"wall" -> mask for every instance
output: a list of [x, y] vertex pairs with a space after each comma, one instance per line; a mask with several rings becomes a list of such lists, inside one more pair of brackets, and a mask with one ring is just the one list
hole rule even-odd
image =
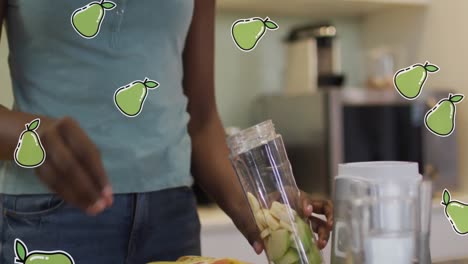
[[[462, 162], [468, 160], [468, 137], [464, 136], [468, 133], [468, 80], [466, 72], [466, 62], [468, 62], [468, 54], [467, 50], [468, 44], [468, 17], [465, 12], [468, 8], [468, 0], [450, 0], [444, 1], [432, 0], [427, 9], [418, 11], [410, 9], [375, 14], [365, 19], [363, 27], [365, 48], [377, 47], [383, 45], [394, 48], [397, 53], [397, 67], [401, 68], [419, 62], [425, 63], [426, 59], [442, 68], [438, 73], [430, 75], [424, 89], [436, 89], [451, 88], [467, 96], [463, 102], [457, 105], [456, 128], [458, 132], [460, 171], [461, 181], [462, 190], [468, 190], [468, 162]], [[449, 152], [451, 149], [441, 149], [440, 151]]]
[[[236, 126], [245, 127], [250, 126], [250, 110], [252, 103], [259, 94], [279, 92], [285, 83], [283, 78], [285, 73], [286, 47], [283, 41], [292, 27], [315, 22], [310, 18], [288, 17], [273, 16], [269, 18], [278, 23], [280, 30], [267, 32], [258, 45], [253, 51], [246, 53], [241, 51], [235, 46], [230, 33], [231, 24], [237, 19], [257, 16], [265, 17], [269, 14], [220, 13], [217, 17], [216, 24], [216, 84], [217, 102], [221, 117], [225, 126]], [[363, 63], [361, 53], [361, 27], [360, 20], [351, 18], [331, 19], [337, 28], [342, 48], [341, 57], [342, 64], [341, 68], [347, 75], [347, 84], [351, 86], [357, 86], [363, 82]]]

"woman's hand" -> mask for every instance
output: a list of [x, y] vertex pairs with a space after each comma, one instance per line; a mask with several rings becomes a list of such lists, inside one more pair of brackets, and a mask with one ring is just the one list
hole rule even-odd
[[[327, 245], [333, 225], [333, 205], [331, 201], [327, 200], [316, 200], [311, 198], [309, 194], [302, 191], [300, 193], [300, 199], [302, 206], [304, 216], [308, 216], [313, 228], [314, 232], [318, 234], [317, 246], [322, 250]], [[257, 254], [259, 254], [263, 251], [264, 246], [254, 219], [252, 215], [247, 201], [244, 203], [240, 203], [235, 214], [231, 216], [235, 225], [247, 239], [253, 247]], [[326, 221], [312, 215], [312, 213], [325, 216]]]
[[112, 190], [102, 164], [100, 155], [96, 146], [79, 126], [77, 122], [67, 117], [59, 120], [55, 120], [47, 118], [41, 118], [41, 124], [38, 131], [41, 141], [46, 151], [46, 159], [42, 165], [36, 168], [38, 178], [67, 202], [84, 210], [89, 214], [94, 215], [102, 211], [112, 204]]
[[[327, 245], [333, 225], [333, 205], [331, 201], [327, 200], [315, 200], [311, 198], [309, 194], [301, 191], [301, 197], [303, 208], [303, 213], [305, 216], [309, 216], [309, 220], [311, 221], [313, 229], [318, 235], [318, 239], [317, 243], [320, 249], [323, 249]], [[313, 213], [326, 216], [326, 221], [312, 215]]]
[[67, 202], [84, 210], [90, 214], [96, 214], [112, 204], [112, 191], [102, 164], [98, 149], [75, 120], [68, 117], [61, 119], [54, 119], [49, 117], [17, 111], [10, 110], [0, 105], [0, 124], [2, 128], [0, 132], [0, 160], [13, 160], [15, 149], [18, 143], [18, 137], [24, 129], [24, 124], [40, 117], [40, 122], [37, 132], [46, 153], [45, 162], [35, 169], [37, 176], [50, 190], [56, 193]]

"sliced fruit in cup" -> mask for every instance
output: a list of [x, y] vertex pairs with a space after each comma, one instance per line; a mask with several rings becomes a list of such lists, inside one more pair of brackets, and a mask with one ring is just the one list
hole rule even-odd
[[280, 230], [276, 230], [271, 233], [271, 237], [268, 241], [267, 248], [269, 258], [273, 261], [275, 261], [279, 259], [284, 256], [290, 246], [289, 233], [287, 230], [281, 229]]
[[298, 216], [297, 212], [288, 205], [275, 201], [271, 204], [270, 209], [263, 209], [258, 201], [252, 193], [247, 193], [249, 203], [254, 214], [256, 223], [260, 231], [260, 235], [264, 242], [269, 260], [276, 264], [292, 264], [304, 262], [306, 257], [309, 264], [321, 264], [321, 255], [319, 250], [315, 244], [312, 230], [305, 220]]

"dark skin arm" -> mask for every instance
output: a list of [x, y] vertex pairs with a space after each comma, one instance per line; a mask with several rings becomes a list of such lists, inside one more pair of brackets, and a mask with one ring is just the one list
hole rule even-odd
[[[1, 126], [0, 133], [0, 160], [11, 160], [13, 156], [12, 154], [16, 148], [18, 137], [25, 127], [24, 125], [28, 123], [34, 119], [39, 117], [45, 120], [44, 117], [30, 114], [10, 111], [4, 106], [0, 104], [0, 122]], [[0, 42], [1, 40], [3, 22], [5, 19], [7, 4], [7, 0], [0, 0]], [[38, 129], [39, 134], [42, 131], [44, 126], [43, 126]], [[47, 121], [43, 122], [47, 124]], [[3, 83], [0, 85], [4, 85]]]
[[229, 215], [235, 214], [231, 199], [227, 199], [224, 193], [227, 189], [237, 193], [242, 193], [240, 186], [228, 160], [228, 149], [225, 143], [224, 129], [218, 114], [215, 102], [214, 83], [214, 19], [215, 9], [214, 0], [196, 1], [193, 20], [187, 39], [183, 56], [184, 62], [184, 80], [185, 94], [189, 99], [188, 108], [191, 118], [189, 124], [189, 132], [191, 136], [193, 145], [192, 168], [195, 179], [216, 201]]
[[6, 8], [7, 0], [0, 0], [0, 39], [1, 37], [3, 21], [5, 17]]
[[61, 196], [65, 201], [82, 209], [92, 216], [99, 213], [112, 204], [112, 191], [102, 165], [98, 149], [88, 137], [76, 121], [68, 117], [57, 120], [42, 116], [16, 111], [12, 111], [3, 106], [0, 106], [0, 148], [0, 160], [12, 160], [14, 156], [14, 151], [18, 142], [18, 137], [25, 128], [25, 124], [29, 123], [36, 118], [40, 118], [41, 122], [37, 131], [46, 153], [46, 159], [43, 164], [35, 169], [37, 176], [51, 191]]
[[[185, 93], [189, 100], [188, 108], [191, 118], [189, 124], [189, 132], [192, 139], [192, 173], [195, 179], [200, 185], [229, 216], [259, 254], [263, 250], [256, 226], [237, 178], [228, 158], [229, 151], [225, 139], [225, 132], [216, 107], [214, 83], [214, 38], [215, 0], [195, 0], [194, 16], [187, 39], [183, 56], [184, 64], [184, 85]], [[328, 223], [311, 216], [314, 227], [320, 238], [319, 246], [323, 248], [327, 243], [331, 226], [333, 222], [331, 202], [325, 201], [312, 201], [306, 193], [301, 194], [304, 207], [304, 214], [309, 216], [313, 211], [327, 216]]]
[[[43, 164], [34, 169], [38, 177], [49, 189], [62, 197], [65, 201], [82, 209], [93, 216], [112, 204], [112, 191], [106, 175], [103, 168], [98, 150], [81, 128], [77, 122], [70, 118], [55, 119], [30, 113], [10, 110], [4, 106], [0, 105], [0, 160], [13, 160], [15, 149], [18, 143], [19, 136], [24, 129], [26, 124], [37, 118], [40, 118], [40, 124], [37, 131], [46, 153], [46, 159]], [[0, 37], [3, 22], [6, 12], [7, 0], [0, 0]]]

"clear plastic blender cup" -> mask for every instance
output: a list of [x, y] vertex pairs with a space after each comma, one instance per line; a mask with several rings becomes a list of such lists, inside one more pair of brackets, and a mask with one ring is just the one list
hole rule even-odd
[[273, 123], [269, 120], [237, 133], [228, 138], [228, 143], [230, 150], [230, 158], [249, 203], [251, 210], [264, 243], [269, 263], [279, 264], [284, 263], [317, 264], [322, 263], [321, 253], [316, 245], [316, 241], [308, 218], [303, 213], [302, 204], [300, 200], [300, 192], [296, 185], [289, 160], [286, 153], [281, 135], [276, 134]]

